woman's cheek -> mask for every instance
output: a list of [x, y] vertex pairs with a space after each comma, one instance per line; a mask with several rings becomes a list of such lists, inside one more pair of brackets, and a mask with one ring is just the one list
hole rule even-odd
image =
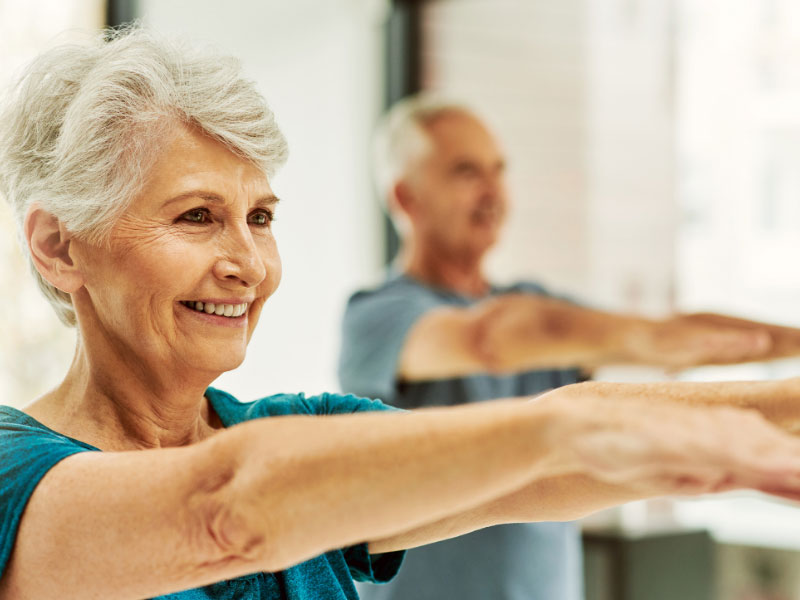
[[265, 261], [266, 275], [265, 282], [267, 286], [265, 293], [268, 296], [275, 292], [282, 278], [282, 264], [279, 252], [274, 237], [270, 236], [270, 241]]

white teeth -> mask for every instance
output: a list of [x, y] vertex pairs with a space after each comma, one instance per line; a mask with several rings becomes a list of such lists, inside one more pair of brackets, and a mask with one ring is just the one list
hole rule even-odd
[[234, 304], [217, 304], [208, 302], [196, 301], [184, 301], [183, 304], [200, 312], [233, 318], [239, 317], [247, 311], [248, 303]]

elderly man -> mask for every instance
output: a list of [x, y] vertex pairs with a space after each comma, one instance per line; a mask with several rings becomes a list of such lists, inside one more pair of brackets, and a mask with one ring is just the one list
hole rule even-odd
[[[506, 287], [493, 286], [483, 270], [484, 256], [498, 239], [509, 206], [504, 181], [505, 160], [497, 141], [479, 118], [465, 107], [422, 97], [406, 99], [392, 109], [383, 122], [376, 141], [378, 179], [402, 239], [396, 271], [377, 289], [359, 292], [352, 296], [345, 313], [339, 372], [343, 390], [363, 396], [378, 397], [403, 408], [461, 404], [512, 396], [531, 395], [578, 381], [597, 366], [622, 363], [663, 366], [672, 369], [704, 364], [723, 364], [797, 354], [800, 344], [799, 331], [715, 315], [682, 315], [659, 321], [586, 309], [551, 295], [537, 283], [525, 281]], [[583, 596], [579, 531], [574, 523], [543, 523], [499, 526], [410, 551], [403, 571], [392, 584], [361, 589], [366, 600], [577, 600]]]

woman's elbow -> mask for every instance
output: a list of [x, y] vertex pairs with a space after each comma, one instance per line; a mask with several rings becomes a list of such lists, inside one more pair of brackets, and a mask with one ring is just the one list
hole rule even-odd
[[197, 449], [204, 451], [194, 463], [194, 482], [184, 504], [189, 514], [190, 528], [188, 536], [200, 567], [214, 567], [240, 565], [252, 565], [255, 570], [268, 570], [277, 559], [271, 551], [278, 545], [269, 543], [273, 536], [268, 522], [263, 515], [269, 512], [259, 508], [258, 493], [244, 488], [240, 462], [229, 452], [230, 448], [221, 439], [214, 439]]
[[300, 561], [289, 551], [290, 544], [283, 543], [281, 532], [276, 519], [269, 519], [269, 510], [256, 506], [255, 498], [236, 493], [229, 489], [234, 484], [229, 484], [205, 498], [200, 514], [199, 526], [205, 564], [209, 566], [232, 565], [250, 565], [254, 571], [274, 572], [287, 568]]

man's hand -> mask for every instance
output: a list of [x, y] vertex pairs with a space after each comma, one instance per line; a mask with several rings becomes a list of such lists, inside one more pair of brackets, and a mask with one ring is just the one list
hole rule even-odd
[[771, 341], [770, 348], [759, 360], [766, 360], [791, 357], [800, 355], [800, 328], [790, 327], [752, 321], [745, 319], [712, 313], [695, 313], [683, 316], [686, 321], [700, 325], [708, 325], [718, 327], [732, 328], [742, 331], [753, 331], [766, 332], [769, 336]]
[[650, 321], [628, 327], [624, 339], [630, 356], [640, 363], [657, 365], [676, 370], [695, 366], [729, 364], [760, 360], [768, 357], [773, 349], [773, 338], [767, 328], [755, 323], [745, 326], [711, 320], [705, 315], [676, 315], [664, 321], [654, 322]]

